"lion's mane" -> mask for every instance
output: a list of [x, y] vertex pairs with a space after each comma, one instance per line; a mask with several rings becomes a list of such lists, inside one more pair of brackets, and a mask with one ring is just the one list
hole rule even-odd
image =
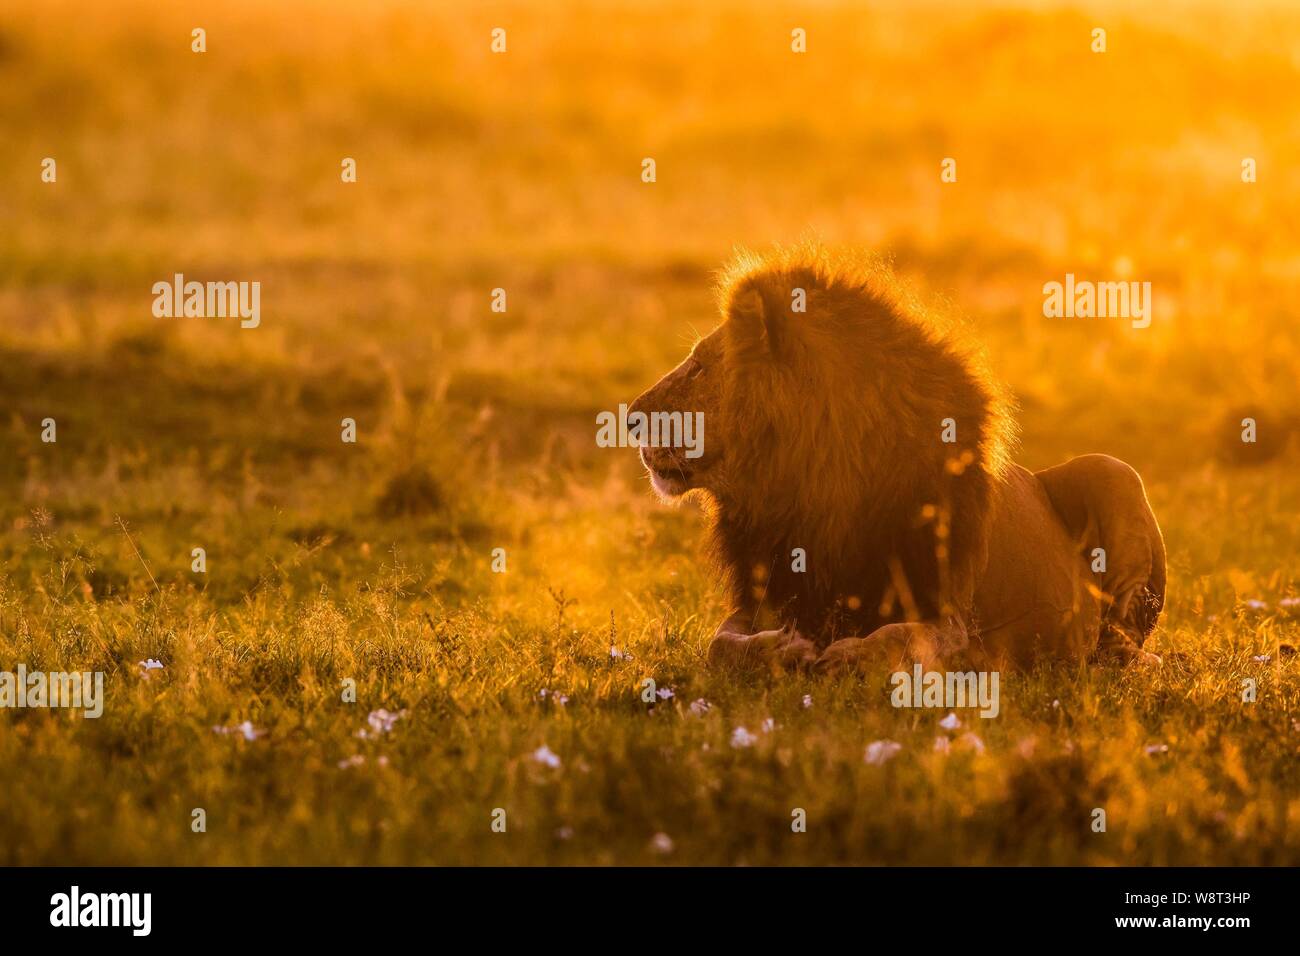
[[[992, 488], [1002, 475], [1013, 433], [1007, 401], [956, 324], [917, 304], [884, 263], [806, 244], [761, 255], [741, 252], [719, 276], [718, 292], [726, 336], [723, 400], [729, 482], [716, 496], [713, 507], [714, 549], [738, 607], [755, 607], [826, 641], [846, 633], [866, 633], [883, 622], [939, 614], [963, 599], [963, 587], [981, 562]], [[806, 556], [806, 571], [792, 570], [792, 553], [800, 547]], [[804, 291], [806, 311], [791, 311], [798, 290]], [[955, 428], [955, 443], [941, 440], [947, 419]]]

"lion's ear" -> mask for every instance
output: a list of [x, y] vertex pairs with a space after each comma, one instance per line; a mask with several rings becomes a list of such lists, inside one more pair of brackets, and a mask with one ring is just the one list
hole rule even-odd
[[783, 336], [782, 319], [776, 311], [771, 309], [757, 289], [751, 287], [738, 292], [733, 298], [730, 310], [730, 319], [763, 345], [768, 352], [776, 354], [781, 350]]

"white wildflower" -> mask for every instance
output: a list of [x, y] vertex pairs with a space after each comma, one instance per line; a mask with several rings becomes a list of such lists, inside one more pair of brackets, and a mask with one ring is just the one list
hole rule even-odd
[[266, 730], [257, 730], [251, 722], [246, 720], [242, 723], [232, 727], [216, 726], [212, 728], [214, 732], [225, 734], [238, 734], [244, 737], [245, 740], [252, 741], [266, 735]]
[[531, 754], [533, 760], [548, 767], [555, 768], [561, 767], [561, 759], [545, 745], [543, 745]]
[[370, 713], [367, 718], [369, 726], [377, 733], [387, 733], [391, 731], [395, 723], [407, 714], [405, 710], [394, 712], [382, 708]]
[[866, 763], [873, 765], [882, 765], [894, 757], [902, 750], [902, 745], [891, 740], [876, 740], [867, 745], [864, 757]]

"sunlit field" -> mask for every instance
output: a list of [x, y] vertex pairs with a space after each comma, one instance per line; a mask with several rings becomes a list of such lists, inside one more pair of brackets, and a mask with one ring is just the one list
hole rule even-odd
[[[70, 3], [6, 4], [0, 36], [0, 670], [104, 671], [104, 713], [0, 709], [0, 864], [1300, 864], [1300, 440], [1300, 11], [1286, 4], [542, 3]], [[1167, 610], [1147, 647], [1164, 657], [1161, 668], [1046, 667], [1003, 677], [998, 718], [890, 707], [886, 677], [727, 673], [704, 661], [724, 598], [703, 553], [703, 512], [657, 501], [632, 449], [596, 447], [596, 414], [633, 400], [718, 322], [713, 275], [735, 252], [807, 239], [883, 253], [919, 299], [965, 323], [1018, 403], [1020, 463], [1037, 469], [1092, 450], [1121, 456], [1141, 471], [1169, 548]], [[1152, 282], [1153, 322], [1043, 317], [1043, 284], [1067, 275]], [[154, 317], [152, 285], [179, 272], [191, 279], [261, 282], [261, 320]], [[902, 744], [886, 764], [863, 759], [878, 740]], [[791, 52], [791, 29], [806, 29], [807, 53]], [[1241, 442], [1244, 417], [1258, 421], [1258, 442]], [[957, 182], [940, 182], [943, 159], [956, 159]], [[507, 52], [491, 52], [494, 27], [507, 30]]]

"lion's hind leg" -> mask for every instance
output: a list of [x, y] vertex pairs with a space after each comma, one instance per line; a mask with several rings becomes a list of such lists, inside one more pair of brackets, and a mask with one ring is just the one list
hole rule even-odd
[[1105, 603], [1097, 655], [1129, 659], [1149, 657], [1140, 648], [1155, 626], [1164, 603], [1166, 576], [1164, 540], [1137, 472], [1125, 463], [1107, 455], [1089, 454], [1035, 473], [1078, 548]]

